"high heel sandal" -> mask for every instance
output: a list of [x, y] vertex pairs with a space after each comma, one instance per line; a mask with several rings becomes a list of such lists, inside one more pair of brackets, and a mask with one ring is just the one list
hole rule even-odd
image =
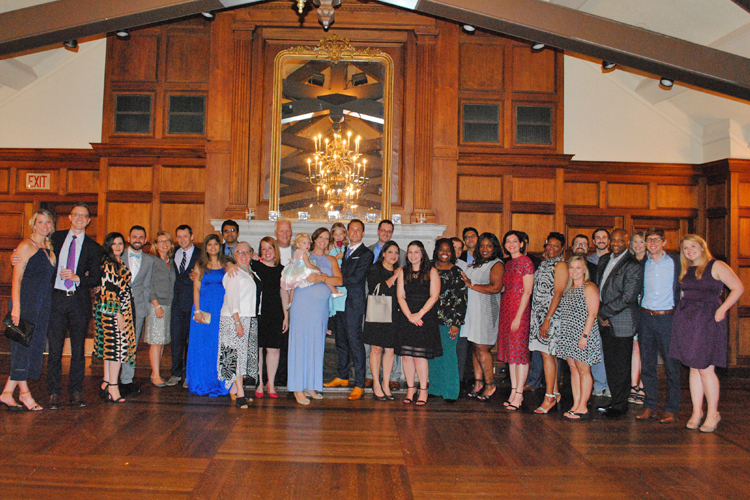
[[534, 410], [534, 413], [539, 414], [547, 414], [554, 409], [556, 409], [558, 402], [556, 397], [554, 393], [553, 394], [549, 394], [545, 393], [545, 398], [555, 399], [555, 403], [550, 407], [551, 408], [545, 409], [541, 406]]
[[504, 402], [503, 401], [503, 406], [507, 408], [510, 404], [510, 398], [512, 398], [512, 395], [516, 392], [516, 388], [512, 386], [511, 391], [511, 396], [509, 396], [509, 399]]
[[[9, 404], [2, 401], [0, 401], [0, 405], [2, 405], [7, 407], [9, 411], [20, 411], [24, 410], [22, 405], [17, 403], [15, 404]], [[4, 395], [7, 394], [10, 394], [12, 400], [13, 391], [6, 391], [1, 393]]]
[[[488, 402], [497, 392], [497, 388], [493, 393], [488, 395], [483, 392], [483, 393], [477, 396], [478, 401], [484, 402]], [[496, 385], [494, 382], [492, 383], [485, 383], [485, 389], [489, 387], [495, 387]]]
[[479, 389], [475, 389], [471, 391], [468, 395], [469, 398], [477, 398], [482, 390], [484, 389], [484, 384], [485, 386], [484, 380], [476, 379], [475, 378], [474, 383], [475, 388], [477, 383], [481, 383], [482, 385]]
[[686, 428], [690, 430], [697, 430], [700, 426], [700, 424], [704, 416], [704, 415], [702, 412], [696, 424], [689, 420], [686, 425]]
[[30, 391], [26, 391], [28, 392], [20, 392], [19, 397], [20, 402], [23, 406], [22, 407], [24, 410], [33, 412], [42, 411], [43, 407], [37, 403], [33, 400], [32, 396], [32, 400], [35, 404], [31, 407], [27, 406], [21, 399], [21, 397], [25, 395], [29, 395], [31, 398]]
[[[411, 404], [412, 402], [412, 398], [414, 397], [413, 395], [410, 399], [408, 396], [408, 391], [407, 394], [407, 398], [406, 398], [401, 402], [404, 404]], [[414, 386], [407, 386], [407, 390], [417, 388]]]
[[103, 386], [100, 386], [100, 393], [99, 395], [101, 399], [106, 401], [108, 393], [109, 382], [103, 380], [102, 382]]
[[119, 387], [119, 384], [108, 384], [107, 391], [107, 395], [106, 402], [109, 403], [123, 403], [126, 401], [121, 395], [119, 398], [115, 399], [109, 391], [110, 386], [111, 387]]
[[[419, 400], [417, 400], [415, 404], [415, 406], [424, 406], [426, 405], [428, 400], [423, 400], [425, 401]], [[427, 388], [424, 389], [420, 387], [418, 390], [418, 393], [425, 392], [429, 391], [428, 390]]]
[[714, 425], [710, 427], [706, 425], [704, 421], [704, 423], [699, 429], [700, 432], [705, 433], [713, 433], [716, 429], [721, 420], [721, 416], [718, 411], [717, 414], [717, 419]]
[[522, 402], [517, 405], [508, 404], [505, 408], [509, 411], [518, 411], [521, 407], [521, 406], [523, 399], [523, 392], [514, 391], [516, 392], [516, 394], [521, 394]]

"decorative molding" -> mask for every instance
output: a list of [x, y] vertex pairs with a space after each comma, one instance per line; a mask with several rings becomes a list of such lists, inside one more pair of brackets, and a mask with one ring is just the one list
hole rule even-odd
[[307, 54], [311, 52], [315, 58], [329, 60], [335, 64], [344, 59], [349, 60], [359, 57], [372, 57], [383, 56], [384, 54], [380, 49], [370, 48], [357, 49], [351, 45], [350, 39], [346, 38], [342, 38], [335, 34], [320, 40], [318, 47], [302, 46], [293, 47], [289, 49], [289, 53], [296, 54]]
[[182, 158], [206, 158], [206, 148], [205, 144], [145, 144], [140, 142], [138, 143], [93, 143], [91, 144], [98, 156], [102, 158], [109, 157], [159, 157]]

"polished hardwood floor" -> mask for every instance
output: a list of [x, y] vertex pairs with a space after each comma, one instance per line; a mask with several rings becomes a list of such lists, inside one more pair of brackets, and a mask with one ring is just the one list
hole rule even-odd
[[[100, 371], [95, 366], [86, 379], [88, 409], [65, 407], [57, 411], [0, 413], [0, 498], [29, 499], [289, 499], [608, 498], [747, 498], [750, 479], [750, 424], [747, 418], [750, 380], [730, 377], [722, 382], [722, 421], [714, 435], [685, 430], [690, 395], [685, 391], [677, 425], [635, 421], [636, 407], [621, 421], [564, 422], [560, 414], [536, 415], [531, 412], [541, 401], [542, 393], [527, 393], [521, 413], [504, 411], [500, 396], [485, 404], [464, 398], [450, 405], [434, 397], [425, 408], [402, 404], [403, 390], [395, 402], [376, 402], [369, 391], [364, 400], [349, 402], [344, 391], [326, 392], [325, 399], [302, 408], [289, 393], [254, 400], [245, 411], [232, 406], [228, 398], [195, 397], [179, 386], [160, 390], [148, 384], [148, 371], [138, 368], [137, 379], [144, 391], [121, 405], [103, 403], [95, 394]], [[44, 384], [36, 381], [31, 390], [44, 403]], [[7, 356], [0, 356], [0, 372], [4, 381], [8, 370]], [[500, 386], [499, 395], [507, 395], [509, 387]]]

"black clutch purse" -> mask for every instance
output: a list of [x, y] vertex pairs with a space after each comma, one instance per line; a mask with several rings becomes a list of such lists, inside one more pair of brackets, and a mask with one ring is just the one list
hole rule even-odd
[[28, 347], [33, 336], [35, 325], [21, 318], [19, 320], [19, 325], [17, 326], [13, 323], [10, 311], [5, 317], [3, 321], [5, 328], [5, 336], [9, 339]]

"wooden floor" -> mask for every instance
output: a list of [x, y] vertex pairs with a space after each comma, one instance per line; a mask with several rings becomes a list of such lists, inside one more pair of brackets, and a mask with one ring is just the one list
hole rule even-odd
[[[325, 399], [301, 408], [289, 394], [253, 401], [247, 410], [234, 409], [227, 398], [195, 397], [180, 387], [155, 389], [138, 373], [144, 392], [121, 405], [105, 404], [95, 396], [96, 376], [86, 376], [88, 408], [30, 413], [0, 412], [0, 498], [57, 499], [278, 499], [298, 499], [589, 498], [747, 498], [750, 479], [750, 424], [747, 417], [750, 381], [740, 379], [723, 381], [721, 411], [723, 420], [715, 434], [703, 434], [683, 428], [689, 414], [684, 404], [677, 426], [635, 421], [636, 410], [620, 421], [566, 422], [559, 414], [537, 415], [531, 413], [543, 394], [527, 394], [522, 413], [508, 413], [497, 398], [485, 405], [465, 398], [450, 406], [437, 397], [421, 408], [396, 402], [375, 402], [369, 392], [363, 401], [349, 402], [345, 392], [326, 393]], [[31, 387], [40, 396], [45, 388], [39, 382]], [[3, 380], [8, 372], [7, 363], [2, 363]]]

